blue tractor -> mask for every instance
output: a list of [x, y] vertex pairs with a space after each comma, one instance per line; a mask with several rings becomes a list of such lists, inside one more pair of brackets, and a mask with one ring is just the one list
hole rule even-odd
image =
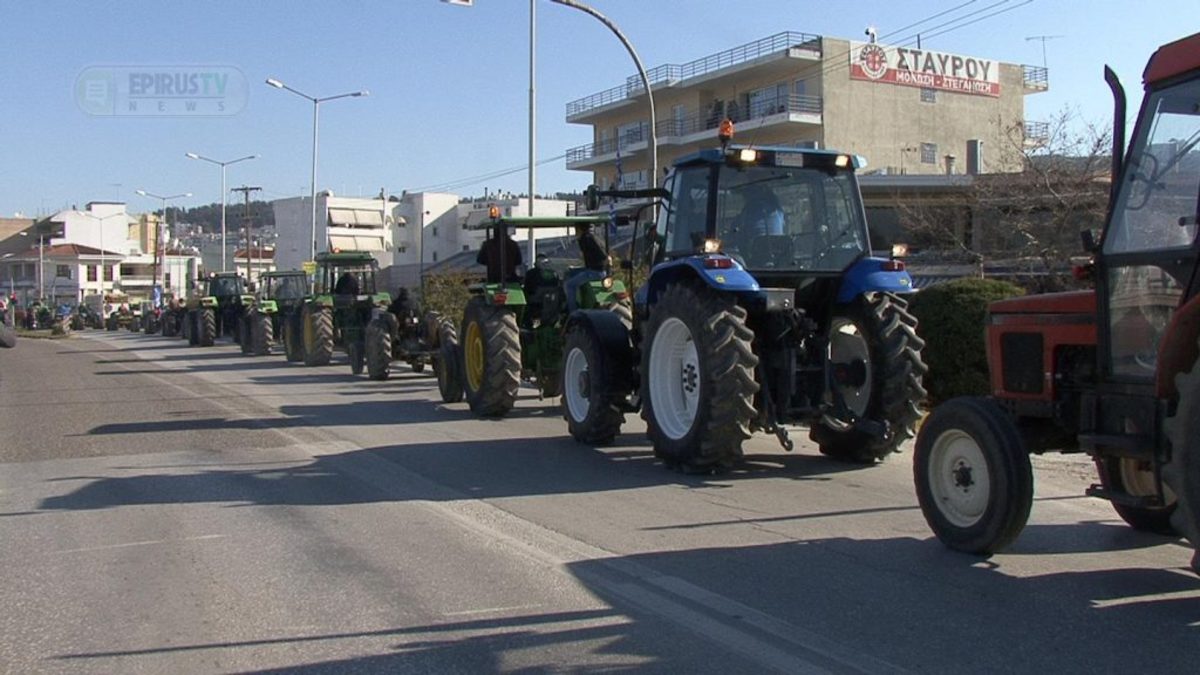
[[823, 454], [842, 461], [868, 464], [885, 458], [913, 436], [926, 368], [919, 353], [923, 345], [904, 297], [915, 290], [902, 261], [871, 257], [866, 220], [855, 172], [864, 160], [844, 153], [781, 147], [740, 148], [723, 143], [721, 148], [701, 151], [678, 160], [661, 188], [633, 191], [588, 191], [592, 209], [603, 196], [652, 198], [658, 221], [642, 238], [650, 247], [651, 271], [636, 293], [633, 325], [629, 328], [610, 312], [578, 310], [570, 317], [564, 346], [563, 411], [573, 438], [589, 445], [612, 442], [628, 413], [640, 409], [657, 456], [669, 466], [687, 472], [708, 472], [728, 468], [741, 458], [743, 441], [756, 431], [775, 434], [786, 449], [792, 449], [786, 426], [805, 425]]

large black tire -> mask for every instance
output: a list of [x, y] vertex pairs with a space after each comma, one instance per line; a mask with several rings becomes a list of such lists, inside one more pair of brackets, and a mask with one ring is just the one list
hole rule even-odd
[[481, 417], [502, 417], [510, 411], [515, 403], [520, 383], [521, 363], [520, 338], [515, 313], [505, 307], [488, 305], [479, 297], [469, 300], [464, 313], [462, 336], [464, 393], [472, 412]]
[[254, 313], [248, 309], [241, 317], [237, 324], [236, 334], [237, 338], [237, 342], [243, 355], [252, 355], [254, 346], [252, 333], [254, 323]]
[[118, 324], [117, 320], [114, 316], [110, 315], [106, 320], [106, 330], [110, 332], [116, 331], [118, 328]]
[[579, 442], [590, 445], [609, 445], [619, 433], [624, 420], [624, 414], [619, 406], [626, 392], [612, 391], [614, 373], [604, 366], [602, 346], [590, 331], [577, 323], [569, 328], [564, 342], [561, 378], [562, 408], [571, 436]]
[[457, 330], [451, 321], [446, 320], [441, 322], [438, 331], [438, 339], [439, 349], [437, 357], [434, 363], [434, 369], [437, 377], [439, 390], [444, 403], [456, 403], [461, 401], [463, 397], [462, 357], [459, 344]]
[[216, 317], [212, 309], [205, 308], [201, 310], [198, 317], [197, 344], [202, 347], [208, 347], [213, 345], [215, 340], [217, 330]]
[[364, 343], [355, 341], [347, 344], [346, 346], [351, 368], [352, 375], [360, 375], [363, 373], [365, 364]]
[[[857, 463], [872, 463], [900, 450], [900, 445], [915, 435], [915, 425], [921, 415], [916, 405], [927, 396], [921, 381], [927, 370], [920, 353], [925, 343], [916, 333], [917, 321], [907, 309], [907, 302], [896, 295], [885, 293], [873, 293], [861, 298], [834, 317], [830, 327], [830, 389], [836, 387], [850, 409], [850, 420], [828, 413], [810, 429], [810, 438], [818, 444], [821, 453], [836, 460]], [[854, 426], [856, 419], [877, 425], [882, 434], [870, 433]], [[849, 378], [862, 378], [861, 382], [853, 381], [840, 385], [833, 381], [835, 368]]]
[[990, 399], [960, 396], [938, 406], [923, 424], [915, 445], [914, 474], [917, 496], [925, 519], [937, 537], [949, 548], [973, 554], [989, 554], [1003, 549], [1019, 535], [1029, 517], [1033, 496], [1033, 477], [1028, 452], [1013, 420]]
[[248, 323], [252, 325], [252, 354], [259, 356], [265, 356], [271, 353], [275, 341], [273, 320], [269, 314], [256, 313], [253, 317], [253, 321]]
[[365, 330], [365, 340], [367, 371], [369, 379], [381, 381], [389, 379], [392, 353], [391, 326], [385, 317], [376, 317], [369, 322]]
[[304, 355], [302, 336], [302, 329], [300, 326], [300, 316], [295, 314], [284, 316], [281, 322], [281, 326], [283, 333], [283, 340], [285, 353], [285, 357], [288, 362], [298, 362], [303, 361]]
[[[1110, 457], [1096, 458], [1095, 463], [1101, 485], [1112, 492], [1139, 497], [1147, 497], [1157, 495], [1152, 463], [1147, 460], [1136, 460], [1129, 457]], [[1169, 521], [1176, 507], [1176, 501], [1173, 494], [1165, 489], [1167, 500], [1166, 506], [1157, 507], [1143, 507], [1112, 503], [1115, 511], [1124, 521], [1136, 530], [1165, 535], [1177, 534]]]
[[[1200, 359], [1189, 372], [1177, 374], [1175, 380], [1178, 396], [1175, 412], [1166, 418], [1165, 431], [1172, 447], [1170, 461], [1163, 467], [1162, 474], [1165, 487], [1170, 489], [1176, 500], [1176, 508], [1170, 519], [1175, 531], [1187, 538], [1195, 550], [1200, 548]], [[1191, 566], [1195, 572], [1200, 573], [1200, 549], [1192, 557]]]
[[304, 364], [308, 366], [323, 366], [328, 364], [332, 357], [334, 342], [333, 322], [331, 310], [324, 308], [315, 308], [311, 306], [305, 306], [302, 313]]
[[753, 332], [746, 325], [746, 310], [737, 305], [733, 296], [702, 287], [678, 284], [667, 287], [651, 310], [644, 334], [641, 367], [642, 412], [656, 455], [669, 466], [686, 472], [708, 472], [730, 468], [742, 456], [741, 443], [750, 436], [750, 425], [756, 414], [753, 402], [759, 387], [753, 376], [759, 359], [752, 351]]
[[190, 346], [194, 346], [198, 344], [196, 324], [198, 311], [190, 310], [184, 314], [183, 323], [184, 323], [182, 332], [183, 336], [187, 341]]

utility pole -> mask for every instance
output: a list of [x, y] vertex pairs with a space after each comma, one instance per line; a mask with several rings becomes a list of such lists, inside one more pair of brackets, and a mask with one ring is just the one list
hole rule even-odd
[[246, 261], [247, 267], [246, 284], [250, 283], [252, 275], [251, 250], [251, 225], [252, 219], [250, 215], [250, 194], [256, 191], [260, 191], [262, 187], [244, 186], [233, 188], [230, 191], [243, 193], [244, 199], [244, 218], [243, 218], [246, 235]]

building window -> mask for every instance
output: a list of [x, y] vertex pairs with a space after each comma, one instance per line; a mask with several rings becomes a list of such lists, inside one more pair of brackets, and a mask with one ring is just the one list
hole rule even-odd
[[807, 96], [807, 85], [806, 80], [801, 79], [795, 81], [793, 87], [793, 91], [796, 96]]
[[115, 278], [116, 265], [106, 265], [104, 269], [105, 281], [113, 281]]
[[924, 103], [936, 103], [937, 99], [936, 94], [936, 90], [931, 88], [924, 87], [920, 89], [920, 100]]
[[131, 265], [120, 265], [120, 273], [122, 277], [131, 277], [135, 275], [134, 267]]
[[71, 269], [69, 265], [56, 265], [56, 277], [60, 278], [71, 279]]
[[432, 254], [432, 261], [437, 263], [438, 259], [438, 255], [437, 251], [433, 251]]
[[471, 249], [470, 245], [468, 245], [464, 244], [463, 246], [462, 244], [462, 251], [467, 252], [465, 251], [470, 251]]
[[170, 271], [164, 271], [163, 286], [167, 288], [171, 287], [171, 275]]
[[438, 236], [438, 230], [437, 226], [433, 226], [431, 229], [431, 233], [434, 237]]
[[936, 164], [937, 160], [937, 145], [932, 143], [923, 143], [920, 145], [921, 163], [926, 164]]
[[89, 282], [96, 282], [98, 278], [98, 273], [96, 265], [86, 265], [86, 280]]

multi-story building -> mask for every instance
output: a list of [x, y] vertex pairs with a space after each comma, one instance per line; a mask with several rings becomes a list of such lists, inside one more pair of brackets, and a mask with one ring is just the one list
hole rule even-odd
[[383, 268], [391, 264], [396, 225], [395, 216], [396, 202], [385, 197], [373, 199], [349, 197], [336, 197], [329, 190], [317, 193], [315, 233], [313, 231], [313, 203], [310, 197], [295, 197], [271, 201], [278, 238], [275, 253], [275, 263], [279, 269], [290, 270], [301, 269], [303, 263], [309, 260], [315, 234], [316, 252], [334, 250], [370, 252]]
[[[1025, 124], [1023, 96], [1048, 89], [1046, 68], [997, 62], [991, 59], [794, 32], [784, 32], [680, 64], [663, 64], [647, 71], [655, 103], [659, 168], [668, 167], [678, 157], [716, 144], [719, 124], [726, 117], [736, 122], [735, 143], [830, 148], [864, 156], [870, 171], [891, 174], [980, 173], [1018, 170], [1016, 155], [1007, 150], [1044, 131], [1044, 125]], [[566, 168], [593, 172], [593, 182], [604, 187], [636, 188], [649, 186], [649, 113], [645, 87], [636, 73], [619, 85], [567, 103], [566, 121], [593, 126], [593, 142], [567, 150]]]

